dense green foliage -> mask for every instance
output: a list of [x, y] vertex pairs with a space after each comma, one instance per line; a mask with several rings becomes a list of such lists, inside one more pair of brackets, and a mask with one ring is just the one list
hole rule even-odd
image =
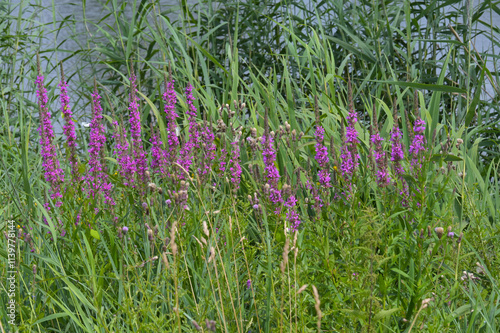
[[[72, 18], [55, 19], [47, 26], [39, 24], [40, 13], [49, 13], [55, 7], [42, 9], [28, 1], [20, 1], [20, 11], [33, 10], [30, 15], [12, 16], [14, 4], [0, 4], [0, 66], [2, 121], [0, 125], [0, 194], [5, 204], [0, 209], [0, 277], [3, 286], [8, 276], [8, 221], [13, 220], [20, 230], [16, 248], [16, 325], [8, 326], [7, 307], [0, 307], [0, 327], [25, 332], [171, 332], [211, 331], [214, 320], [217, 332], [311, 332], [316, 331], [411, 332], [498, 332], [500, 325], [500, 227], [498, 73], [487, 69], [485, 61], [496, 56], [475, 51], [470, 42], [475, 35], [490, 36], [493, 54], [499, 43], [497, 26], [477, 26], [485, 13], [500, 12], [499, 4], [486, 1], [474, 9], [464, 1], [311, 1], [315, 6], [296, 1], [201, 2], [191, 7], [182, 0], [176, 8], [162, 6], [156, 1], [107, 2], [102, 3], [109, 25], [83, 20], [92, 30], [87, 44], [60, 60], [54, 51], [65, 51], [54, 41], [55, 49], [38, 49], [46, 31], [73, 24]], [[166, 148], [167, 134], [162, 96], [169, 65], [176, 83], [178, 123], [183, 141], [188, 139], [189, 123], [184, 88], [192, 84], [200, 125], [217, 127], [217, 163], [221, 162], [221, 148], [228, 148], [230, 158], [235, 141], [241, 149], [242, 180], [237, 190], [232, 183], [230, 171], [221, 174], [215, 165], [207, 178], [200, 178], [194, 166], [187, 177], [189, 210], [176, 203], [174, 192], [182, 191], [180, 181], [151, 172], [151, 181], [163, 191], [125, 187], [116, 158], [113, 121], [126, 120], [119, 127], [127, 131], [131, 68], [138, 78], [143, 145], [150, 161], [152, 128], [158, 131]], [[45, 180], [39, 141], [39, 109], [36, 103], [37, 52], [41, 53], [43, 74], [60, 76], [59, 61], [76, 60], [77, 67], [66, 71], [66, 77], [81, 77], [70, 104], [76, 115], [79, 171], [83, 177], [89, 172], [89, 128], [79, 125], [92, 119], [89, 111], [94, 75], [102, 97], [107, 140], [105, 148], [106, 172], [113, 185], [114, 207], [86, 195], [83, 182], [70, 183], [67, 143], [63, 134], [56, 135], [57, 154], [66, 175], [61, 208], [50, 199], [50, 187]], [[281, 192], [295, 195], [301, 222], [298, 232], [290, 232], [289, 209], [282, 206], [278, 214], [267, 193], [262, 148], [254, 153], [247, 141], [255, 127], [257, 138], [274, 131]], [[370, 135], [376, 127], [384, 139], [383, 146], [389, 159], [392, 126], [402, 129], [406, 173], [400, 179], [390, 170], [394, 182], [388, 186], [377, 185]], [[341, 173], [341, 157], [351, 101], [358, 116], [360, 167], [352, 180]], [[326, 190], [319, 185], [315, 130], [320, 123], [324, 127], [333, 187]], [[420, 156], [421, 170], [411, 169], [412, 159], [408, 152], [414, 138], [413, 125], [420, 118], [425, 121], [425, 152]], [[46, 82], [53, 123], [61, 121], [58, 79]], [[1, 304], [9, 303], [7, 287], [2, 287]], [[125, 17], [125, 6], [132, 6], [132, 19]], [[408, 202], [400, 192], [408, 185]], [[320, 195], [325, 205], [319, 209], [316, 196]], [[352, 83], [352, 99], [348, 92], [348, 82]], [[257, 196], [261, 207], [253, 208]], [[196, 164], [203, 159], [198, 151]]]

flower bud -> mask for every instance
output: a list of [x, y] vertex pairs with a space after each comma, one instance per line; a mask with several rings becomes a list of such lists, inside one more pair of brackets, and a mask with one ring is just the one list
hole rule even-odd
[[439, 239], [441, 239], [444, 232], [444, 229], [442, 227], [439, 227], [435, 228], [435, 231]]

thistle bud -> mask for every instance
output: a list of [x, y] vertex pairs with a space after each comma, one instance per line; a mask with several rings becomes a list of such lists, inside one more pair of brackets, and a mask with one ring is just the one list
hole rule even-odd
[[149, 229], [148, 230], [147, 232], [149, 241], [153, 241], [153, 230]]
[[460, 244], [462, 240], [463, 236], [463, 233], [461, 233], [458, 238], [457, 243]]
[[444, 232], [444, 229], [442, 227], [439, 227], [435, 228], [435, 231], [439, 239], [441, 239]]

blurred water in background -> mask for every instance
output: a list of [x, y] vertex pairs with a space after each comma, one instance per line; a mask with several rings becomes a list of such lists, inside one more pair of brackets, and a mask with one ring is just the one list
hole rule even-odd
[[[99, 28], [107, 29], [106, 24], [112, 24], [114, 20], [112, 16], [102, 20], [103, 13], [110, 13], [104, 7], [105, 1], [91, 0], [87, 0], [84, 13], [83, 6], [84, 1], [66, 0], [41, 0], [41, 5], [48, 9], [41, 12], [40, 19], [42, 23], [46, 24], [45, 34], [46, 38], [41, 42], [41, 49], [59, 48], [73, 51], [82, 48], [86, 48], [90, 35], [95, 34], [98, 29], [95, 25], [85, 25], [84, 20], [84, 15], [89, 22], [99, 22]], [[490, 40], [485, 36], [479, 35], [474, 37], [474, 45], [478, 51], [495, 55], [499, 52], [493, 49]], [[71, 101], [75, 101], [77, 93], [75, 90], [81, 80], [87, 75], [91, 74], [91, 69], [87, 68], [82, 71], [84, 77], [73, 76], [69, 83], [69, 89]], [[160, 8], [164, 11], [169, 9], [174, 10], [174, 14], [170, 15], [170, 19], [176, 19], [175, 10], [179, 8], [180, 0], [160, 0]], [[487, 11], [480, 20], [493, 24], [498, 27], [500, 24], [500, 14], [495, 12], [491, 13]], [[80, 66], [78, 62], [78, 58], [73, 58], [64, 62], [66, 77], [75, 72], [76, 66]], [[52, 24], [55, 15], [55, 20], [59, 21], [71, 15], [75, 24], [68, 24], [64, 26], [58, 31], [57, 35], [50, 31], [57, 31], [58, 26]], [[130, 18], [132, 17], [132, 0], [118, 0], [119, 5], [127, 3], [125, 10], [125, 15]], [[46, 82], [55, 79], [53, 82], [58, 82], [59, 71], [46, 74]], [[494, 96], [493, 88], [490, 83], [486, 80], [486, 89], [487, 93], [483, 98], [489, 98], [487, 95]], [[54, 59], [59, 61], [68, 56], [68, 53], [60, 51], [55, 55]], [[316, 0], [309, 0], [304, 2], [313, 10]], [[494, 70], [493, 61], [489, 60], [488, 65], [490, 72]], [[478, 0], [474, 0], [474, 7], [485, 1]], [[80, 37], [78, 39], [70, 38], [73, 34]], [[191, 0], [187, 3], [196, 3], [198, 0]], [[56, 125], [56, 130], [60, 132], [61, 128]], [[110, 1], [108, 1], [108, 6], [111, 6]], [[92, 48], [96, 45], [88, 45]]]

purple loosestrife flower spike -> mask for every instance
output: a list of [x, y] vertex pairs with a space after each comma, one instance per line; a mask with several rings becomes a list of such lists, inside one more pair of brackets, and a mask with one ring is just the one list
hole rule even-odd
[[351, 181], [359, 165], [359, 159], [360, 157], [357, 150], [357, 145], [359, 142], [358, 138], [358, 134], [355, 128], [355, 124], [357, 121], [357, 114], [354, 109], [352, 97], [352, 90], [350, 81], [348, 82], [349, 108], [349, 113], [347, 117], [347, 125], [345, 129], [345, 133], [344, 144], [341, 150], [341, 159], [342, 157], [341, 170], [342, 174], [348, 182], [349, 190], [352, 186]]
[[60, 91], [61, 110], [64, 117], [64, 122], [63, 131], [67, 139], [67, 143], [69, 152], [69, 161], [71, 169], [72, 178], [77, 183], [80, 179], [78, 168], [76, 154], [76, 139], [75, 128], [73, 119], [72, 114], [69, 103], [69, 98], [67, 88], [67, 82], [65, 81], [62, 63], [62, 61], [60, 65], [61, 69], [61, 81], [59, 85]]
[[242, 169], [240, 165], [240, 150], [239, 143], [237, 140], [231, 143], [233, 147], [230, 162], [230, 167], [229, 169], [231, 173], [231, 182], [234, 186], [234, 189], [238, 189], [239, 187], [242, 171]]
[[177, 153], [177, 149], [180, 145], [179, 140], [177, 136], [177, 132], [178, 128], [176, 123], [176, 119], [178, 115], [175, 110], [177, 101], [176, 95], [174, 87], [174, 81], [171, 74], [171, 70], [169, 67], [169, 82], [165, 76], [165, 91], [163, 95], [164, 107], [164, 111], [166, 115], [168, 135], [168, 148], [169, 148], [166, 152], [166, 158], [170, 164], [174, 162], [176, 158]]
[[133, 150], [134, 166], [134, 170], [130, 170], [137, 173], [139, 184], [140, 182], [141, 193], [144, 194], [146, 185], [148, 181], [147, 173], [147, 162], [146, 155], [143, 149], [141, 131], [141, 123], [138, 100], [136, 93], [137, 93], [136, 77], [133, 71], [133, 66], [132, 69], [132, 74], [130, 78], [130, 93], [129, 98], [130, 102], [129, 106], [130, 116], [130, 124], [131, 138]]
[[[186, 96], [188, 108], [187, 112], [189, 124], [189, 131], [188, 129], [189, 136], [188, 140], [182, 148], [180, 152], [180, 158], [179, 163], [185, 170], [189, 172], [189, 169], [193, 162], [194, 154], [199, 146], [199, 136], [198, 125], [196, 121], [197, 110], [193, 103], [194, 99], [192, 92], [192, 87], [189, 83], [186, 89]], [[186, 174], [181, 170], [179, 174], [179, 179], [184, 179]]]
[[420, 170], [422, 166], [420, 162], [421, 153], [424, 151], [425, 137], [424, 139], [423, 133], [425, 130], [425, 121], [419, 118], [418, 117], [415, 121], [413, 130], [414, 134], [413, 140], [409, 148], [409, 152], [412, 156], [411, 165], [413, 169]]
[[288, 199], [284, 204], [288, 209], [287, 213], [286, 214], [286, 218], [289, 222], [290, 228], [293, 232], [297, 231], [299, 226], [301, 222], [299, 218], [299, 216], [295, 207], [297, 202], [297, 200], [294, 195], [290, 195]]
[[371, 141], [374, 147], [374, 155], [377, 169], [376, 174], [377, 182], [379, 186], [384, 187], [390, 184], [390, 179], [389, 175], [387, 171], [387, 165], [385, 153], [382, 146], [383, 139], [380, 135], [378, 128], [376, 112], [375, 104], [373, 105], [372, 128]]
[[[265, 117], [265, 132], [261, 139], [261, 143], [263, 147], [263, 159], [265, 167], [265, 175], [270, 186], [269, 193], [269, 198], [272, 203], [276, 206], [284, 201], [281, 195], [281, 192], [278, 188], [278, 184], [280, 177], [279, 172], [275, 164], [276, 158], [276, 151], [274, 147], [274, 140], [272, 136], [269, 132], [268, 117], [268, 112], [266, 108]], [[279, 207], [276, 207], [275, 213], [278, 214], [280, 210]]]
[[45, 170], [44, 177], [46, 182], [50, 184], [50, 196], [52, 200], [56, 200], [55, 206], [59, 208], [62, 204], [61, 183], [64, 182], [64, 175], [59, 163], [53, 141], [55, 137], [51, 121], [51, 114], [47, 106], [48, 100], [47, 91], [44, 85], [44, 77], [41, 75], [40, 64], [37, 54], [38, 75], [36, 80], [37, 90], [37, 97], [40, 114], [40, 125], [39, 129], [42, 161], [42, 165]]
[[154, 129], [151, 124], [151, 136], [150, 140], [152, 145], [151, 150], [151, 169], [154, 171], [163, 175], [165, 174], [165, 167], [167, 163], [166, 158], [166, 152], [162, 148], [163, 142], [162, 142], [158, 131]]
[[119, 126], [116, 120], [113, 122], [114, 130], [113, 138], [115, 139], [115, 148], [113, 153], [116, 157], [118, 164], [119, 164], [120, 176], [123, 177], [124, 181], [123, 185], [128, 186], [133, 184], [133, 179], [135, 170], [135, 166], [132, 160], [129, 150], [129, 146], [124, 128], [123, 121], [122, 119]]
[[391, 160], [394, 168], [394, 171], [398, 177], [402, 177], [403, 172], [404, 174], [404, 169], [401, 164], [404, 158], [404, 154], [402, 145], [401, 141], [402, 133], [397, 124], [397, 122], [395, 122], [394, 126], [391, 132], [391, 137], [390, 141], [392, 142], [391, 156]]
[[315, 134], [316, 142], [315, 146], [316, 154], [316, 159], [319, 165], [320, 169], [318, 173], [319, 182], [322, 186], [326, 188], [331, 187], [330, 180], [331, 180], [330, 175], [328, 171], [328, 167], [329, 159], [327, 149], [323, 144], [325, 130], [321, 125], [319, 113], [318, 100], [317, 95], [315, 98], [316, 128]]
[[94, 91], [92, 94], [92, 112], [93, 116], [91, 121], [90, 128], [89, 154], [90, 158], [88, 163], [89, 167], [85, 185], [87, 192], [92, 198], [96, 198], [101, 192], [104, 196], [104, 202], [114, 206], [115, 203], [110, 194], [112, 188], [112, 184], [108, 182], [108, 177], [105, 171], [105, 166], [103, 163], [103, 152], [106, 140], [104, 126], [102, 123], [103, 118], [102, 113], [103, 110], [100, 102], [101, 96], [98, 94], [96, 82], [94, 85]]
[[202, 162], [202, 166], [198, 168], [198, 173], [203, 181], [209, 173], [214, 160], [216, 156], [216, 146], [214, 142], [215, 136], [212, 130], [212, 125], [211, 120], [209, 126], [205, 121], [200, 137], [203, 156]]

